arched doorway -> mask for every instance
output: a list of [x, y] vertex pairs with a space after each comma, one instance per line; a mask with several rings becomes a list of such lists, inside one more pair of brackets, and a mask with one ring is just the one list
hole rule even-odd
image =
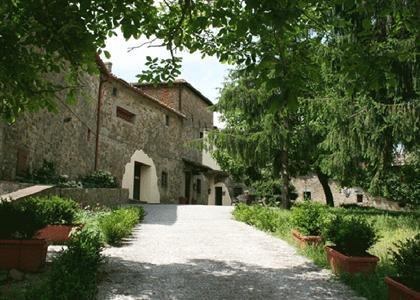
[[155, 164], [151, 158], [141, 150], [136, 150], [132, 156], [129, 163], [126, 164], [122, 181], [122, 187], [129, 189], [129, 197], [132, 199], [138, 200], [150, 203], [160, 203], [160, 195], [158, 185], [158, 181]]

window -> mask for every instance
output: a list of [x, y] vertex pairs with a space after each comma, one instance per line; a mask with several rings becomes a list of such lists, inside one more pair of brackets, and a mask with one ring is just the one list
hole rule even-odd
[[116, 113], [117, 117], [123, 119], [128, 122], [133, 123], [134, 123], [135, 114], [132, 113], [125, 109], [121, 107], [117, 106]]
[[115, 87], [113, 87], [112, 92], [112, 96], [117, 96], [118, 94], [118, 89]]
[[169, 126], [170, 119], [169, 115], [165, 115], [165, 122], [166, 126]]
[[196, 186], [196, 190], [198, 194], [201, 194], [201, 179], [197, 179]]
[[200, 139], [202, 139], [204, 135], [202, 131], [200, 133]]
[[87, 136], [87, 141], [90, 141], [91, 135], [91, 131], [88, 127]]
[[162, 188], [167, 188], [168, 184], [168, 176], [167, 172], [162, 172], [161, 177], [161, 184]]
[[363, 202], [363, 194], [359, 194], [355, 195], [357, 196], [357, 202], [359, 203]]
[[306, 200], [311, 200], [311, 192], [309, 191], [304, 191], [303, 194], [303, 199]]

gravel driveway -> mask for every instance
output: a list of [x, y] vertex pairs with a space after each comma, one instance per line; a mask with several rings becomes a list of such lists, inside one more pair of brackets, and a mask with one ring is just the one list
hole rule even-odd
[[143, 223], [136, 228], [133, 238], [121, 247], [114, 247], [104, 250], [109, 259], [105, 269], [106, 275], [99, 288], [98, 299], [232, 299], [362, 299], [342, 284], [332, 279], [329, 271], [319, 269], [307, 259], [296, 254], [295, 250], [285, 242], [232, 219], [231, 215], [232, 207], [185, 205], [145, 205], [147, 214]]

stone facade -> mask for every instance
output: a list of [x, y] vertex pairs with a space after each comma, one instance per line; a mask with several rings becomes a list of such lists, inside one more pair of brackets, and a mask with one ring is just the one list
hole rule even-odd
[[205, 131], [213, 128], [213, 114], [209, 107], [212, 103], [186, 81], [177, 81], [171, 85], [163, 84], [156, 86], [134, 86], [115, 76], [108, 70], [102, 61], [98, 60], [101, 76], [84, 76], [76, 105], [70, 105], [65, 102], [65, 94], [60, 94], [57, 98], [57, 112], [48, 112], [26, 113], [13, 125], [0, 124], [0, 178], [15, 179], [27, 171], [31, 171], [39, 167], [44, 160], [53, 162], [59, 174], [75, 178], [88, 174], [96, 169], [109, 171], [116, 176], [123, 188], [129, 189], [129, 197], [152, 203], [175, 203], [186, 198], [188, 203], [207, 204], [215, 184], [215, 176], [219, 171], [203, 164], [203, 152], [194, 148], [190, 142], [200, 139]]
[[[310, 175], [306, 176], [301, 176], [297, 178], [293, 178], [292, 181], [293, 186], [295, 187], [298, 195], [297, 201], [303, 201], [306, 194], [312, 200], [320, 202], [326, 204], [325, 195], [322, 186], [319, 181], [316, 175]], [[363, 193], [362, 189], [357, 188], [349, 189], [343, 189], [335, 182], [330, 179], [329, 184], [330, 188], [333, 195], [335, 206], [338, 206], [342, 204], [358, 203], [358, 196], [356, 195], [361, 195], [362, 197], [359, 196], [359, 201], [362, 200], [361, 202], [366, 201], [366, 197], [363, 197], [364, 193]]]
[[[334, 200], [335, 207], [345, 204], [357, 204], [362, 206], [366, 206], [389, 210], [402, 210], [403, 208], [399, 207], [398, 203], [381, 197], [374, 197], [364, 191], [359, 187], [345, 188], [341, 187], [334, 181], [330, 180], [329, 184]], [[292, 184], [296, 189], [298, 196], [297, 201], [303, 201], [306, 195], [311, 200], [326, 204], [326, 198], [322, 187], [316, 175], [309, 175], [307, 176], [302, 176], [292, 179]]]
[[[9, 179], [14, 179], [26, 170], [33, 170], [40, 167], [44, 160], [53, 161], [60, 174], [65, 174], [74, 177], [87, 174], [93, 170], [95, 144], [97, 95], [99, 79], [93, 76], [85, 76], [82, 80], [77, 105], [66, 104], [64, 93], [58, 94], [56, 103], [57, 107], [57, 113], [44, 110], [36, 113], [25, 113], [12, 125], [0, 123], [3, 133], [0, 137], [0, 178]], [[56, 81], [63, 80], [57, 77]]]

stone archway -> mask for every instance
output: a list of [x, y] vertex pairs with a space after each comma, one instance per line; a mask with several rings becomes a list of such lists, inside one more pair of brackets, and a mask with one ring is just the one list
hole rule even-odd
[[152, 203], [160, 203], [160, 195], [158, 185], [158, 181], [155, 164], [151, 158], [142, 150], [136, 150], [130, 159], [130, 162], [126, 164], [122, 180], [122, 188], [127, 188], [129, 191], [129, 197], [133, 199], [134, 189], [134, 172], [136, 163], [141, 164], [140, 183], [140, 200], [145, 202]]

